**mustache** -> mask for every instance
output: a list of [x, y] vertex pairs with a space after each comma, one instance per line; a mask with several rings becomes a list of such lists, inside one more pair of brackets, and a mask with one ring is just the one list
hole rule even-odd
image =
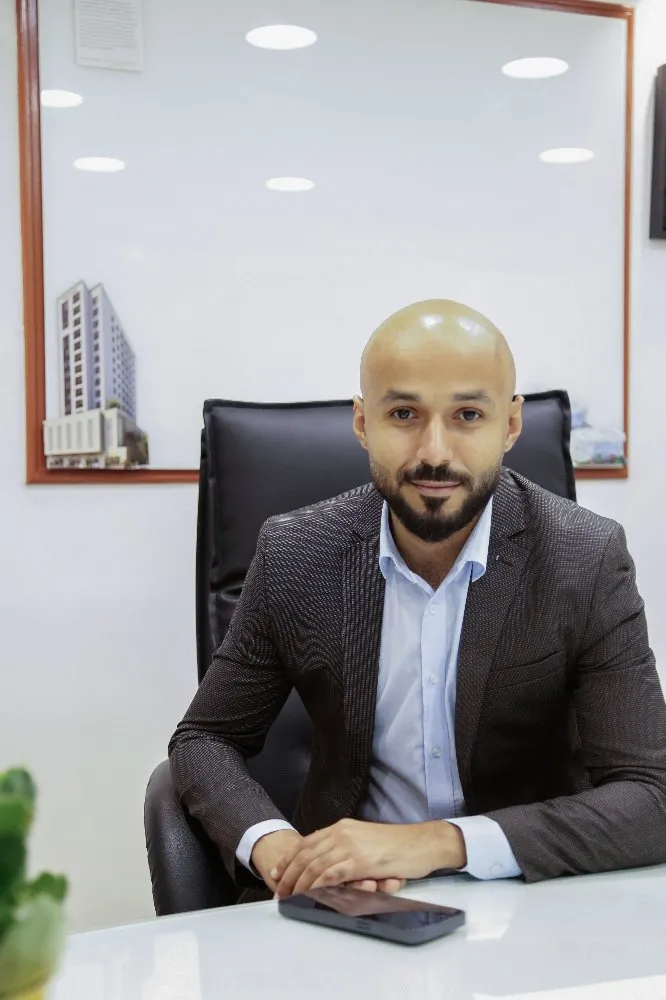
[[470, 478], [469, 476], [454, 469], [448, 464], [443, 464], [436, 466], [432, 466], [426, 463], [422, 463], [414, 469], [405, 471], [401, 477], [401, 483], [410, 483], [415, 481], [438, 482], [455, 482], [464, 485], [470, 485]]

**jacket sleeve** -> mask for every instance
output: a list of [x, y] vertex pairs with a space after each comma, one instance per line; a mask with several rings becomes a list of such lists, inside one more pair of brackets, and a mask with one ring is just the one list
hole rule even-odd
[[250, 567], [228, 631], [187, 712], [170, 741], [169, 753], [175, 790], [190, 814], [200, 821], [209, 837], [217, 844], [229, 865], [245, 832], [259, 822], [285, 819], [264, 790], [248, 773], [245, 759], [260, 752], [268, 731], [284, 705], [291, 688], [273, 640], [265, 586], [266, 524], [259, 535], [256, 553]]
[[608, 540], [599, 569], [586, 628], [576, 664], [574, 702], [582, 759], [593, 787], [573, 795], [539, 803], [502, 809], [488, 813], [502, 828], [528, 883], [565, 874], [588, 873], [666, 863], [666, 709], [654, 657], [649, 645], [643, 602], [636, 588], [634, 565], [628, 551], [623, 529], [618, 525]]

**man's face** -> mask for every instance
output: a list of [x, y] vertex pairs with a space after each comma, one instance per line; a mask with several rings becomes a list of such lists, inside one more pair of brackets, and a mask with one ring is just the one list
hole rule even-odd
[[424, 541], [440, 542], [466, 527], [482, 510], [497, 486], [504, 453], [510, 448], [520, 432], [520, 398], [512, 403], [512, 390], [505, 367], [495, 352], [487, 349], [454, 349], [435, 338], [405, 352], [391, 348], [374, 357], [363, 401], [356, 401], [355, 432], [369, 452], [371, 472], [376, 488], [408, 531]]

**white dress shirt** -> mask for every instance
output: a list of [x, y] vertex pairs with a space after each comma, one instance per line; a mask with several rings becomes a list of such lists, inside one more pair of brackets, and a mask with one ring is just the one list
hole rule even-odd
[[[444, 818], [459, 827], [466, 843], [467, 866], [462, 870], [479, 879], [515, 877], [522, 873], [498, 823], [485, 816], [467, 817], [457, 766], [454, 735], [457, 660], [468, 588], [486, 572], [492, 513], [492, 498], [447, 576], [436, 591], [406, 565], [395, 544], [390, 527], [389, 507], [384, 503], [380, 534], [379, 566], [386, 581], [379, 668], [376, 712], [368, 791], [359, 813], [360, 819], [386, 823], [415, 823]], [[250, 827], [237, 847], [237, 859], [248, 867], [256, 840], [273, 831], [293, 828], [282, 820], [269, 820]]]

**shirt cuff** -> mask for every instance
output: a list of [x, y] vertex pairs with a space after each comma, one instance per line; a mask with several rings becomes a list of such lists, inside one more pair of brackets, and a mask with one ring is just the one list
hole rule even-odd
[[283, 820], [274, 819], [260, 822], [250, 827], [241, 838], [236, 850], [236, 858], [241, 863], [257, 877], [262, 878], [251, 863], [252, 852], [258, 840], [271, 833], [282, 830], [294, 830], [294, 826]]
[[523, 874], [515, 858], [505, 834], [497, 822], [486, 816], [468, 816], [447, 821], [460, 828], [465, 842], [467, 857], [467, 865], [461, 870], [480, 880], [490, 880], [504, 878], [515, 878]]

